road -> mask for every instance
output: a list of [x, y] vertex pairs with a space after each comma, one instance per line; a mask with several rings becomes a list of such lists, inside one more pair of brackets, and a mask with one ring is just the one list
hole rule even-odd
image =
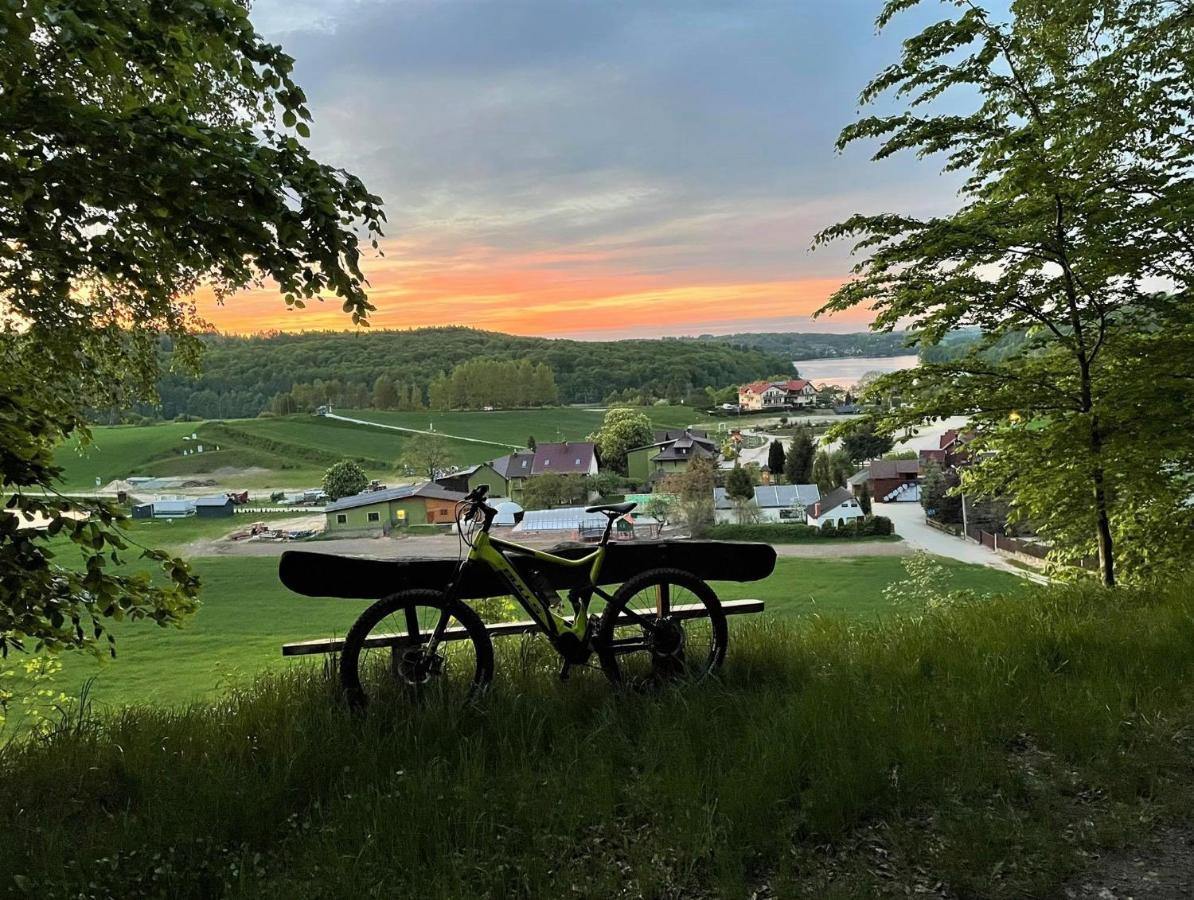
[[967, 563], [986, 566], [1043, 583], [1046, 579], [1013, 565], [1004, 557], [979, 543], [940, 531], [926, 524], [923, 509], [919, 503], [913, 502], [874, 503], [873, 512], [891, 519], [896, 532], [903, 537], [909, 547]]

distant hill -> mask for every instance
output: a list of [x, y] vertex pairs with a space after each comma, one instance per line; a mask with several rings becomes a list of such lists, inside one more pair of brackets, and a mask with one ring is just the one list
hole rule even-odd
[[[710, 387], [723, 388], [791, 370], [791, 357], [768, 349], [723, 341], [669, 338], [596, 342], [516, 336], [459, 327], [395, 331], [284, 333], [245, 337], [209, 335], [202, 376], [196, 380], [168, 371], [159, 384], [161, 407], [139, 409], [140, 414], [172, 418], [182, 414], [208, 418], [250, 417], [270, 408], [274, 398], [300, 385], [322, 384], [341, 406], [368, 406], [376, 379], [381, 375], [427, 399], [427, 388], [435, 377], [471, 359], [528, 360], [551, 367], [561, 403], [599, 403], [614, 394], [640, 391], [645, 397], [682, 401]], [[168, 363], [169, 344], [162, 349]]]
[[721, 343], [776, 354], [790, 361], [809, 359], [844, 357], [885, 357], [905, 355], [916, 352], [906, 346], [906, 332], [879, 333], [865, 332], [843, 334], [829, 333], [803, 333], [799, 332], [757, 333], [752, 332], [723, 335], [701, 335], [697, 340], [707, 343]]

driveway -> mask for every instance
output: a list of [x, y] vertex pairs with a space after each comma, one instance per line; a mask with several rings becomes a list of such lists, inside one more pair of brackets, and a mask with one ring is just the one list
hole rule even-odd
[[959, 538], [926, 525], [923, 508], [916, 502], [900, 502], [880, 503], [876, 502], [873, 507], [873, 513], [889, 518], [893, 522], [895, 530], [910, 547], [967, 563], [986, 566], [1033, 580], [1043, 582], [1043, 576], [1035, 575], [1013, 565], [998, 553], [972, 540]]

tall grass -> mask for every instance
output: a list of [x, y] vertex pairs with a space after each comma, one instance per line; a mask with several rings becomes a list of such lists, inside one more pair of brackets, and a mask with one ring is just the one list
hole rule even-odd
[[324, 667], [270, 675], [212, 705], [177, 709], [131, 708], [98, 719], [77, 713], [48, 738], [10, 746], [0, 753], [0, 889], [59, 896], [691, 897], [744, 896], [765, 883], [784, 896], [855, 896], [891, 880], [940, 884], [963, 896], [1049, 896], [1079, 862], [1078, 851], [1130, 835], [1132, 825], [1192, 796], [1188, 731], [1194, 723], [1194, 585], [1154, 591], [1069, 587], [906, 615], [874, 626], [831, 621], [734, 623], [724, 679], [647, 694], [614, 694], [596, 671], [557, 683], [552, 660], [537, 643], [502, 642], [495, 690], [476, 708], [374, 709], [361, 721], [341, 708]]

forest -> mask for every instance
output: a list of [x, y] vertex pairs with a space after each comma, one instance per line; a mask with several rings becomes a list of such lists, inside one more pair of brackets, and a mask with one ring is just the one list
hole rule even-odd
[[759, 350], [780, 356], [789, 361], [795, 360], [843, 357], [880, 357], [897, 356], [914, 353], [907, 345], [908, 337], [904, 331], [894, 331], [889, 333], [869, 332], [837, 334], [833, 333], [767, 332], [740, 333], [724, 335], [701, 335], [697, 340], [706, 343], [722, 343], [748, 350]]
[[[485, 405], [539, 405], [545, 403], [600, 403], [613, 394], [631, 389], [647, 400], [662, 399], [678, 402], [704, 393], [706, 387], [723, 388], [791, 370], [791, 361], [786, 356], [727, 343], [689, 339], [643, 339], [596, 342], [516, 336], [460, 327], [342, 332], [276, 333], [245, 337], [211, 334], [204, 336], [203, 373], [197, 380], [170, 368], [171, 341], [161, 339], [162, 371], [158, 406], [140, 405], [134, 411], [137, 416], [171, 419], [184, 415], [206, 418], [254, 417], [263, 412], [294, 412], [326, 402], [357, 408], [470, 408]], [[531, 380], [517, 391], [491, 396], [476, 387], [496, 362], [511, 365]], [[97, 421], [112, 422], [114, 417], [98, 413]]]

